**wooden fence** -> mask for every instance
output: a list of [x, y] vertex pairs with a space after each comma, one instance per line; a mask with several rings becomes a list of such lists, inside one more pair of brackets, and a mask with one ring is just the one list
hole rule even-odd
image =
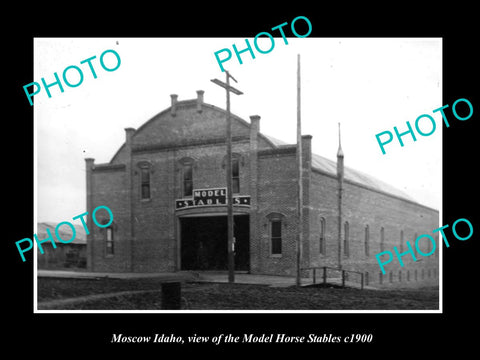
[[327, 284], [328, 272], [329, 269], [337, 272], [341, 272], [341, 283], [342, 287], [345, 287], [345, 283], [347, 279], [350, 281], [349, 274], [356, 274], [360, 275], [360, 289], [364, 289], [364, 274], [363, 272], [348, 270], [340, 269], [332, 267], [322, 266], [324, 267], [312, 267], [302, 268], [302, 270], [313, 270], [312, 278], [313, 276], [313, 284], [317, 284], [317, 270], [321, 270], [322, 282], [323, 284]]

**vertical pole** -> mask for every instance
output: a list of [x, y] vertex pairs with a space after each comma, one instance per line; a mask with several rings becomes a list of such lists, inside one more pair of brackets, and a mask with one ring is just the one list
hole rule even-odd
[[316, 282], [316, 268], [313, 268], [313, 284], [317, 283]]
[[327, 280], [327, 267], [323, 267], [323, 284], [326, 284]]
[[303, 195], [302, 172], [302, 150], [301, 127], [301, 91], [300, 68], [300, 53], [297, 56], [297, 154], [298, 176], [298, 231], [296, 249], [297, 264], [296, 281], [297, 286], [301, 286], [301, 266], [302, 250], [303, 228]]
[[364, 273], [361, 273], [361, 290], [363, 290], [364, 286]]
[[345, 287], [345, 270], [342, 270], [342, 287]]
[[343, 220], [342, 213], [342, 203], [343, 187], [344, 169], [344, 165], [343, 163], [344, 159], [344, 155], [341, 146], [340, 123], [338, 124], [339, 130], [339, 146], [337, 154], [337, 167], [338, 189], [338, 268], [341, 269], [342, 267], [342, 224]]
[[[86, 209], [88, 213], [87, 220], [87, 224], [91, 229], [93, 226], [92, 218], [93, 206], [93, 183], [92, 170], [94, 163], [94, 159], [90, 158], [85, 158], [86, 168]], [[94, 265], [95, 261], [94, 256], [94, 237], [91, 231], [87, 236], [87, 270], [94, 272]]]
[[226, 90], [227, 102], [226, 106], [227, 110], [226, 133], [227, 154], [226, 165], [227, 198], [227, 226], [228, 248], [228, 279], [229, 283], [234, 283], [234, 268], [233, 229], [233, 206], [232, 183], [232, 160], [231, 156], [232, 150], [231, 125], [230, 106], [230, 84], [229, 79], [230, 77], [228, 71], [226, 71], [226, 83], [227, 85]]

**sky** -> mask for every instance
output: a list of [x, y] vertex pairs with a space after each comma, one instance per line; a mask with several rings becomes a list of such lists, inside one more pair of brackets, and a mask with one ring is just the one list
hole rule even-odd
[[[440, 210], [442, 185], [442, 116], [432, 111], [442, 106], [442, 38], [288, 38], [288, 44], [276, 37], [272, 52], [261, 54], [253, 47], [255, 59], [247, 52], [241, 54], [243, 65], [234, 56], [222, 65], [239, 81], [232, 84], [245, 94], [231, 97], [231, 112], [250, 122], [250, 115], [261, 115], [260, 131], [291, 144], [296, 143], [296, 121], [297, 53], [301, 58], [301, 96], [302, 134], [312, 135], [312, 152], [335, 161], [338, 147], [338, 123], [341, 123], [342, 148], [345, 156], [345, 166], [367, 173], [398, 188], [420, 203]], [[170, 94], [178, 94], [178, 101], [196, 98], [196, 90], [205, 90], [204, 101], [225, 109], [225, 91], [210, 81], [215, 78], [225, 81], [225, 73], [221, 71], [214, 55], [216, 51], [236, 45], [239, 50], [246, 47], [244, 38], [37, 38], [34, 42], [34, 81], [40, 83], [43, 77], [47, 84], [54, 82], [54, 71], [61, 78], [65, 68], [73, 64], [83, 70], [84, 80], [78, 87], [64, 86], [63, 94], [56, 85], [50, 88], [51, 99], [43, 88], [34, 98], [35, 164], [35, 213], [37, 221], [67, 221], [86, 211], [85, 158], [94, 158], [96, 163], [108, 163], [125, 140], [125, 127], [137, 128], [170, 105]], [[407, 130], [407, 120], [415, 129], [415, 120], [424, 113], [435, 118], [437, 126], [433, 135], [423, 137], [416, 133], [417, 142], [409, 135], [403, 136], [404, 147], [395, 139], [385, 147], [386, 155], [382, 153], [374, 135], [384, 131], [392, 132], [395, 125], [401, 133]], [[100, 54], [109, 49], [115, 50], [122, 60], [118, 70], [106, 72], [99, 63]], [[79, 63], [96, 55], [92, 62], [98, 78], [94, 79], [88, 65]], [[116, 60], [110, 52], [104, 59], [107, 67], [115, 67]], [[269, 38], [260, 38], [259, 47], [266, 50], [271, 46]], [[74, 84], [79, 80], [75, 71], [70, 69], [67, 77]], [[427, 133], [432, 125], [423, 120], [419, 125]], [[26, 96], [24, 106], [30, 106]]]

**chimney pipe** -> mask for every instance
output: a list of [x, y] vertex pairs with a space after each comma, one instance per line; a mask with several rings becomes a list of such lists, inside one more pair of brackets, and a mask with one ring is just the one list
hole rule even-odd
[[260, 121], [261, 117], [258, 115], [251, 115], [250, 118], [250, 122], [252, 129], [253, 129], [258, 133], [260, 130]]
[[201, 113], [202, 111], [202, 105], [204, 101], [204, 91], [202, 90], [197, 90], [197, 112]]
[[126, 142], [127, 144], [131, 144], [133, 135], [135, 131], [135, 129], [130, 127], [126, 128], [125, 127]]
[[176, 107], [178, 96], [177, 94], [171, 94], [171, 115], [174, 116], [176, 115]]

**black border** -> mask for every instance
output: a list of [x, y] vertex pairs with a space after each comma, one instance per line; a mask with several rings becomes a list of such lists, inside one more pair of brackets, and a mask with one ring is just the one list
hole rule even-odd
[[[379, 345], [390, 350], [378, 354], [384, 357], [400, 351], [408, 356], [423, 351], [429, 354], [459, 344], [464, 352], [475, 345], [475, 323], [471, 329], [468, 321], [475, 312], [476, 258], [478, 251], [479, 221], [473, 205], [478, 197], [476, 169], [475, 135], [479, 120], [480, 108], [477, 81], [479, 59], [473, 7], [451, 3], [448, 10], [441, 5], [423, 10], [405, 4], [390, 4], [384, 8], [368, 7], [362, 2], [353, 8], [343, 4], [337, 9], [326, 8], [320, 3], [298, 10], [287, 4], [276, 3], [275, 10], [268, 6], [262, 11], [243, 2], [231, 7], [229, 2], [216, 6], [203, 3], [181, 9], [151, 3], [129, 7], [124, 3], [108, 5], [105, 11], [86, 4], [84, 9], [75, 8], [70, 12], [56, 12], [50, 9], [37, 10], [31, 7], [20, 12], [10, 23], [13, 28], [5, 29], [7, 54], [3, 56], [7, 84], [3, 93], [5, 98], [4, 183], [8, 206], [4, 246], [7, 267], [4, 271], [8, 337], [7, 345], [18, 351], [29, 345], [38, 353], [69, 348], [72, 354], [97, 354], [101, 351], [115, 352], [153, 350], [156, 356], [165, 356], [164, 349], [179, 351], [188, 350], [195, 354], [205, 349], [209, 351], [246, 348], [250, 351], [271, 349], [273, 345], [254, 345], [246, 344], [217, 347], [210, 345], [173, 346], [154, 344], [109, 344], [113, 333], [135, 334], [172, 333], [183, 336], [194, 334], [212, 336], [219, 333], [230, 333], [238, 335], [245, 333], [283, 333], [294, 335], [313, 333], [345, 336], [354, 333], [373, 333], [374, 341], [370, 344], [346, 345], [342, 344], [288, 345], [297, 350], [313, 350], [319, 357], [322, 350], [364, 349], [373, 356]], [[451, 104], [459, 98], [467, 98], [474, 106], [474, 116], [467, 121], [461, 122], [453, 119], [450, 111], [446, 112], [452, 120], [450, 128], [443, 128], [443, 224], [451, 224], [459, 218], [469, 218], [475, 229], [473, 237], [467, 241], [452, 240], [450, 248], [444, 248], [444, 298], [444, 314], [148, 314], [33, 314], [33, 258], [28, 256], [25, 264], [20, 261], [14, 241], [33, 235], [33, 108], [28, 105], [22, 86], [33, 81], [33, 37], [132, 37], [234, 36], [248, 38], [299, 15], [308, 16], [313, 26], [312, 37], [443, 37], [443, 73], [444, 104]], [[283, 350], [288, 346], [278, 344], [274, 347]]]

